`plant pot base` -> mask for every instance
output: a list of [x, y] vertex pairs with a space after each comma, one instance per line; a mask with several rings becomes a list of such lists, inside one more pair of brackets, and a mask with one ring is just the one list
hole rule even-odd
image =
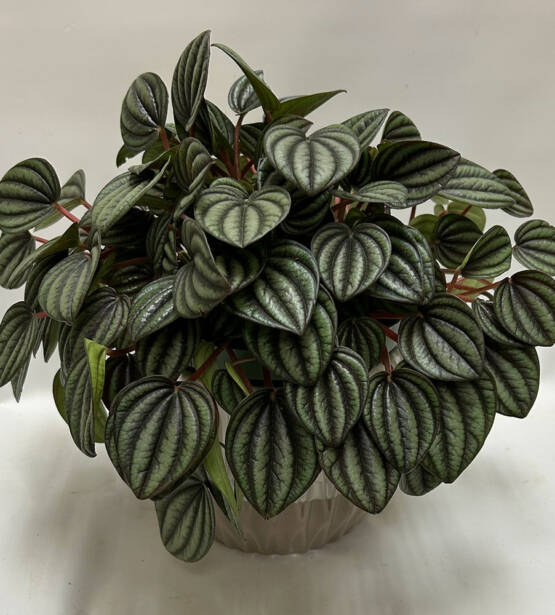
[[285, 554], [304, 553], [310, 550], [319, 548], [342, 537], [367, 516], [365, 512], [352, 504], [340, 494], [330, 498], [295, 502], [277, 516], [268, 520], [263, 519], [245, 500], [242, 505], [240, 515], [240, 524], [244, 536], [239, 536], [220, 510], [216, 506], [216, 540], [227, 547], [250, 553], [271, 554]]

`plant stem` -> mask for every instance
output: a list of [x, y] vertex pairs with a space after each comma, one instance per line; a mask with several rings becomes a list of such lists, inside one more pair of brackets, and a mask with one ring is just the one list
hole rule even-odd
[[411, 208], [410, 218], [409, 216], [409, 222], [413, 220], [416, 214], [416, 205]]
[[194, 381], [201, 377], [217, 358], [226, 348], [226, 344], [222, 344], [214, 350], [214, 351], [204, 362], [188, 379], [190, 381]]
[[46, 312], [43, 311], [35, 313], [35, 317], [38, 319], [42, 319], [48, 317], [48, 315]]
[[462, 216], [466, 216], [467, 213], [471, 210], [472, 206], [473, 205], [468, 205], [461, 213], [460, 215]]
[[240, 364], [238, 364], [238, 358], [237, 356], [229, 344], [226, 345], [226, 351], [231, 361], [234, 366], [237, 373], [243, 382], [249, 394], [253, 392], [253, 387], [246, 375]]
[[264, 366], [263, 371], [264, 386], [268, 388], [274, 388], [272, 380], [270, 370]]
[[56, 209], [64, 216], [71, 221], [75, 223], [79, 223], [80, 221], [81, 220], [72, 214], [59, 203], [57, 201], [55, 204]]
[[456, 284], [457, 280], [459, 276], [459, 271], [455, 270], [453, 274], [451, 281], [447, 284], [446, 288], [447, 293], [448, 292], [454, 288]]
[[85, 199], [81, 199], [81, 203], [85, 208], [89, 210], [92, 209], [92, 205], [87, 201]]
[[253, 174], [256, 174], [256, 169], [254, 165], [254, 162], [249, 158], [247, 158], [247, 164], [246, 164], [241, 172], [241, 179], [245, 179], [244, 178], [250, 169], [252, 169]]
[[240, 130], [244, 115], [240, 115], [234, 129], [234, 164], [235, 178], [239, 180], [241, 179], [241, 171], [239, 163], [239, 144]]
[[390, 358], [389, 352], [386, 346], [384, 346], [380, 354], [380, 359], [383, 365], [384, 365], [385, 371], [389, 374], [391, 374], [393, 370], [391, 363]]
[[378, 322], [379, 325], [382, 329], [387, 337], [392, 340], [396, 342], [398, 341], [398, 334], [392, 330], [388, 327]]
[[135, 350], [135, 346], [134, 345], [129, 347], [121, 349], [111, 350], [113, 349], [108, 349], [106, 350], [106, 354], [111, 357], [116, 357], [123, 356]]
[[167, 133], [164, 127], [160, 126], [159, 129], [159, 134], [164, 150], [167, 151], [170, 149], [170, 146], [168, 138]]
[[32, 235], [32, 238], [36, 241], [43, 244], [48, 242], [50, 240], [34, 235]]

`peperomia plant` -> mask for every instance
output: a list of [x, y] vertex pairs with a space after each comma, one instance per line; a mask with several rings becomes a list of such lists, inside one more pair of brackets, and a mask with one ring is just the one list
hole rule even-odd
[[[154, 73], [141, 74], [130, 86], [121, 109], [122, 146], [116, 164], [141, 154], [141, 161], [105, 185], [91, 206], [85, 198], [83, 171], [78, 171], [62, 187], [50, 162], [34, 157], [13, 166], [0, 181], [0, 283], [8, 289], [25, 285], [24, 299], [7, 309], [0, 329], [0, 385], [10, 384], [19, 400], [31, 356], [42, 346], [45, 361], [58, 349], [61, 366], [52, 384], [55, 401], [79, 450], [93, 458], [96, 444], [102, 441], [116, 470], [138, 498], [154, 500], [163, 542], [170, 553], [189, 562], [202, 558], [214, 540], [214, 504], [236, 525], [243, 496], [266, 519], [278, 514], [307, 490], [321, 470], [345, 497], [371, 514], [381, 512], [399, 485], [406, 494], [421, 495], [458, 477], [481, 449], [497, 413], [522, 418], [530, 412], [539, 388], [539, 365], [535, 346], [551, 346], [555, 340], [555, 228], [541, 219], [524, 222], [512, 241], [502, 225], [485, 229], [485, 209], [501, 209], [512, 216], [530, 217], [533, 206], [518, 180], [506, 170], [489, 171], [444, 145], [423, 140], [413, 122], [401, 112], [378, 108], [315, 131], [305, 117], [341, 90], [279, 99], [257, 72], [225, 45], [216, 45], [236, 62], [243, 74], [231, 87], [228, 99], [236, 123], [205, 97], [210, 49], [209, 31], [202, 33], [186, 47], [175, 69], [170, 93], [175, 124], [167, 123], [169, 96], [163, 81]], [[65, 218], [72, 223], [61, 235], [47, 241], [34, 233]], [[216, 436], [220, 411], [230, 414], [224, 443]], [[513, 255], [526, 269], [507, 276]], [[410, 208], [410, 221], [405, 224], [391, 212]], [[260, 113], [260, 121], [244, 122], [250, 111]], [[72, 212], [78, 205], [87, 208], [80, 219]], [[414, 213], [428, 201], [433, 209], [425, 213]]]

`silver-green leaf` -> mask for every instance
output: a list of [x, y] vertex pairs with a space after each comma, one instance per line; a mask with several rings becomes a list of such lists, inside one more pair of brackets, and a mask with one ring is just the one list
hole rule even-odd
[[18, 302], [11, 306], [5, 314], [0, 325], [0, 386], [3, 386], [12, 380], [31, 355], [39, 330], [39, 322], [32, 311], [25, 302]]
[[352, 130], [359, 140], [361, 151], [368, 147], [377, 134], [390, 109], [377, 109], [357, 114], [341, 123]]
[[551, 276], [555, 276], [555, 227], [547, 222], [542, 220], [531, 220], [521, 225], [514, 234], [515, 244], [513, 248], [513, 254], [518, 261], [526, 267], [539, 270]]
[[468, 253], [460, 265], [462, 275], [467, 278], [495, 278], [509, 269], [511, 265], [511, 259], [512, 251], [510, 238], [506, 230], [499, 225], [495, 225], [482, 235]]

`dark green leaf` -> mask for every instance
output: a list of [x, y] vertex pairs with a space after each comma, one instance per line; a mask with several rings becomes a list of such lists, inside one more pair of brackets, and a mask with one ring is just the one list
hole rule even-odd
[[256, 279], [264, 266], [264, 253], [260, 246], [254, 246], [250, 249], [224, 248], [215, 259], [216, 264], [219, 270], [228, 282], [230, 286], [230, 293], [234, 293], [246, 287]]
[[146, 240], [146, 249], [147, 255], [150, 259], [155, 274], [159, 275], [175, 273], [178, 265], [176, 251], [177, 246], [176, 237], [176, 229], [172, 222], [171, 214], [164, 214], [154, 219], [149, 229]]
[[169, 495], [155, 502], [156, 511], [162, 541], [166, 549], [177, 558], [186, 562], [195, 562], [201, 559], [208, 551], [213, 544], [215, 533], [215, 516], [213, 504], [209, 490], [205, 484], [195, 478], [190, 478]]
[[458, 267], [463, 261], [465, 257], [482, 235], [481, 231], [475, 223], [469, 218], [454, 213], [445, 215], [439, 218], [435, 232], [435, 252], [438, 259], [443, 266], [453, 269]]
[[35, 226], [52, 211], [52, 206], [60, 196], [60, 186], [57, 174], [49, 162], [41, 158], [30, 158], [17, 164], [6, 173], [0, 182], [0, 231], [12, 233], [21, 233]]
[[265, 111], [271, 113], [279, 109], [280, 103], [278, 99], [264, 82], [258, 72], [251, 69], [245, 61], [235, 52], [225, 45], [216, 43], [212, 44], [226, 53], [230, 58], [234, 60], [250, 83], [261, 105]]
[[469, 380], [479, 377], [484, 366], [484, 341], [482, 332], [473, 316], [472, 312], [459, 298], [446, 294], [437, 294], [426, 306], [421, 306], [418, 314], [404, 318], [399, 326], [399, 348], [403, 357], [411, 366], [430, 377], [448, 381]]
[[173, 290], [175, 275], [160, 278], [144, 286], [135, 298], [132, 304], [129, 316], [128, 326], [132, 340], [137, 341], [168, 325], [180, 316], [174, 308], [173, 301]]
[[507, 232], [503, 227], [497, 225], [490, 228], [487, 232], [482, 235], [468, 253], [461, 264], [461, 272], [464, 277], [469, 278], [494, 278], [508, 270], [511, 264], [511, 257], [512, 251], [510, 238]]
[[328, 446], [339, 446], [361, 415], [366, 400], [368, 389], [368, 374], [366, 366], [361, 357], [351, 349], [339, 346], [334, 351], [326, 369], [313, 386], [299, 385], [287, 382], [283, 388], [289, 406], [298, 416], [307, 430]]
[[318, 265], [321, 279], [339, 301], [346, 301], [365, 290], [379, 278], [388, 264], [391, 253], [391, 244], [388, 234], [378, 226], [370, 223], [361, 223], [351, 228], [346, 224], [334, 222], [321, 227], [314, 235], [311, 244], [311, 249]]
[[318, 294], [318, 299], [311, 318], [303, 334], [299, 335], [286, 331], [262, 326], [246, 320], [244, 327], [243, 336], [249, 349], [263, 364], [267, 366], [276, 377], [301, 384], [314, 385], [327, 366], [331, 358], [334, 346], [337, 327], [337, 313], [333, 301], [328, 292], [321, 287]]
[[286, 100], [281, 101], [279, 109], [272, 116], [274, 120], [282, 117], [286, 115], [295, 115], [303, 117], [307, 115], [325, 103], [337, 94], [346, 92], [346, 90], [333, 90], [335, 91], [324, 92], [307, 95], [291, 97]]
[[426, 141], [399, 141], [388, 146], [381, 150], [373, 161], [372, 172], [375, 180], [388, 180], [400, 182], [408, 189], [407, 207], [416, 205], [428, 199], [438, 193], [446, 184], [455, 171], [459, 162], [460, 154], [449, 148], [438, 144]]
[[115, 268], [110, 278], [110, 284], [118, 293], [130, 296], [134, 296], [148, 283], [153, 280], [154, 274], [152, 267], [148, 264], [131, 264]]
[[184, 190], [192, 192], [198, 182], [203, 181], [207, 173], [210, 169], [214, 161], [207, 149], [199, 140], [192, 137], [188, 137], [182, 141], [178, 149], [174, 165], [175, 177], [180, 187]]
[[393, 142], [397, 141], [420, 140], [421, 136], [413, 121], [400, 111], [393, 111], [388, 118], [383, 131], [382, 140]]
[[537, 353], [535, 347], [508, 347], [489, 342], [486, 346], [486, 362], [495, 383], [497, 399], [497, 412], [509, 416], [520, 418], [526, 417], [532, 408], [538, 393], [540, 374], [540, 367]]
[[382, 511], [393, 495], [399, 482], [400, 476], [397, 470], [386, 463], [378, 448], [373, 441], [363, 422], [359, 421], [347, 435], [345, 440], [339, 448], [324, 448], [320, 453], [319, 457], [322, 468], [329, 479], [342, 494], [357, 506], [372, 514], [376, 514]]
[[94, 202], [92, 210], [92, 223], [94, 227], [104, 233], [126, 214], [161, 178], [170, 162], [166, 161], [163, 167], [154, 176], [145, 178], [143, 176], [128, 172], [123, 173], [112, 180], [100, 191]]
[[127, 160], [133, 158], [139, 154], [139, 152], [131, 148], [124, 144], [119, 148], [116, 158], [116, 165], [118, 168], [127, 162]]
[[39, 288], [38, 299], [43, 310], [53, 319], [69, 323], [73, 322], [82, 306], [92, 281], [100, 256], [100, 245], [98, 237], [97, 244], [92, 247], [90, 253], [82, 252], [74, 252], [52, 267], [45, 275]]
[[471, 305], [474, 316], [485, 334], [491, 339], [499, 344], [509, 346], [522, 346], [523, 344], [509, 333], [501, 324], [495, 314], [493, 302], [485, 299], [475, 298]]
[[408, 368], [397, 368], [390, 374], [383, 372], [376, 374], [370, 379], [368, 396], [363, 415], [364, 422], [388, 463], [393, 466], [402, 473], [408, 472], [418, 464], [434, 440], [436, 432], [439, 403], [438, 393], [432, 384], [425, 376]]
[[402, 475], [399, 485], [402, 491], [408, 495], [415, 496], [422, 496], [429, 492], [441, 484], [443, 483], [439, 478], [429, 472], [421, 465], [419, 465], [405, 475]]
[[379, 324], [371, 318], [367, 317], [355, 317], [346, 320], [339, 325], [338, 334], [338, 341], [340, 345], [350, 348], [362, 357], [368, 369], [370, 369], [378, 363], [381, 352], [385, 345], [385, 336], [383, 331]]
[[182, 241], [188, 253], [192, 259], [181, 268], [176, 275], [174, 289], [174, 302], [177, 312], [185, 318], [196, 318], [207, 315], [213, 308], [224, 300], [231, 291], [231, 285], [216, 264], [206, 237], [198, 222], [188, 217], [182, 224]]
[[149, 336], [142, 339], [136, 344], [136, 358], [138, 366], [144, 376], [161, 375], [175, 381], [191, 362], [195, 348], [200, 340], [199, 326], [198, 321], [179, 319]]
[[436, 228], [438, 224], [438, 217], [432, 214], [422, 214], [414, 217], [409, 223], [410, 226], [416, 229], [424, 235], [429, 244], [435, 244], [437, 240], [436, 233]]
[[261, 238], [282, 222], [289, 212], [291, 201], [289, 193], [281, 187], [265, 187], [250, 194], [239, 181], [228, 178], [223, 178], [215, 181], [205, 190], [201, 194], [195, 205], [195, 218], [207, 232], [220, 240], [232, 245], [243, 248]]
[[434, 261], [430, 249], [424, 236], [417, 230], [402, 224], [392, 217], [374, 221], [389, 235], [392, 251], [388, 264], [378, 280], [370, 287], [368, 292], [373, 296], [405, 303], [425, 303], [433, 297], [435, 276]]
[[218, 403], [228, 414], [232, 414], [234, 410], [245, 395], [240, 386], [233, 379], [226, 369], [219, 369], [214, 372], [211, 384], [211, 390]]
[[313, 439], [287, 409], [280, 393], [269, 389], [260, 389], [245, 398], [235, 410], [230, 420], [226, 434], [226, 457], [235, 478], [244, 494], [256, 510], [266, 519], [275, 516], [306, 491], [319, 471], [317, 455]]
[[527, 194], [522, 186], [515, 177], [508, 171], [502, 169], [494, 170], [494, 174], [508, 189], [515, 203], [503, 208], [504, 211], [516, 217], [527, 217], [533, 214], [533, 206]]
[[525, 266], [530, 268], [539, 270], [551, 276], [555, 275], [555, 227], [542, 220], [531, 220], [521, 225], [515, 233], [515, 245], [513, 249], [513, 253], [516, 259]]
[[64, 388], [61, 382], [60, 371], [59, 369], [54, 376], [52, 388], [53, 398], [57, 409], [59, 413], [63, 420], [67, 423], [67, 417], [64, 404], [65, 393]]
[[281, 227], [285, 232], [291, 235], [304, 235], [313, 232], [325, 221], [326, 217], [332, 219], [330, 207], [332, 197], [329, 192], [324, 192], [319, 195], [313, 197], [305, 196], [294, 198], [298, 195], [292, 195], [292, 203], [290, 212], [286, 219], [282, 222]]
[[358, 160], [360, 153], [358, 141], [354, 133], [343, 125], [331, 125], [314, 132], [308, 138], [302, 129], [293, 127], [287, 124], [276, 124], [268, 129], [264, 137], [264, 150], [273, 165], [283, 176], [310, 195], [318, 194], [338, 182], [352, 170]]
[[29, 365], [30, 365], [31, 355], [29, 355], [26, 360], [24, 364], [22, 365], [14, 376], [11, 381], [12, 390], [15, 400], [19, 403], [22, 393], [24, 384], [27, 376]]
[[[452, 202], [448, 202], [447, 207], [447, 214], [458, 214], [463, 215], [473, 221], [478, 227], [480, 231], [484, 231], [486, 220], [486, 213], [484, 209], [473, 205], [469, 205], [465, 203]], [[440, 211], [438, 212], [435, 210], [436, 215], [443, 211], [443, 207], [439, 205]], [[435, 200], [442, 197], [434, 197]]]
[[125, 387], [114, 400], [112, 410], [116, 417], [114, 426], [117, 456], [127, 482], [137, 497], [141, 499], [159, 497], [169, 493], [176, 484], [191, 474], [200, 463], [212, 445], [216, 433], [217, 409], [206, 389], [196, 382], [183, 382], [176, 386], [174, 382], [159, 375], [143, 378]]
[[515, 202], [510, 191], [498, 177], [483, 167], [462, 157], [455, 171], [441, 190], [440, 195], [458, 202], [485, 208], [498, 208], [514, 206]]
[[[105, 369], [105, 381], [103, 395], [103, 401], [107, 408], [111, 409], [113, 401], [117, 394], [125, 387], [132, 382], [141, 378], [141, 375], [136, 364], [136, 360], [135, 355], [124, 354], [119, 356], [109, 356], [106, 362]], [[108, 442], [108, 436], [105, 441]]]
[[377, 134], [390, 109], [378, 109], [361, 113], [350, 118], [341, 123], [354, 132], [358, 139], [362, 151], [369, 146], [371, 142]]
[[35, 251], [35, 242], [31, 235], [27, 232], [14, 234], [2, 233], [0, 236], [0, 286], [10, 289], [16, 288], [22, 285], [25, 281], [29, 272], [28, 266], [22, 271], [18, 266], [31, 254]]
[[[245, 75], [241, 75], [232, 85], [228, 94], [228, 103], [231, 109], [238, 115], [243, 115], [260, 106], [260, 102], [251, 84]], [[254, 70], [253, 72], [259, 80], [263, 81], [264, 75], [262, 70]]]
[[408, 192], [404, 185], [398, 182], [385, 180], [387, 181], [378, 181], [369, 183], [358, 188], [352, 193], [341, 191], [334, 191], [337, 196], [362, 203], [383, 203], [395, 209], [402, 209], [407, 207], [407, 202]]
[[496, 315], [503, 327], [513, 336], [524, 343], [537, 346], [551, 346], [555, 341], [555, 281], [549, 276], [541, 272], [530, 270], [525, 270], [501, 281], [494, 294], [494, 307]]
[[168, 106], [168, 92], [161, 78], [156, 73], [148, 72], [142, 74], [135, 79], [127, 92], [122, 104], [120, 120], [121, 135], [125, 144], [132, 149], [140, 150], [145, 148], [152, 142], [159, 138], [159, 130], [163, 129], [166, 121]]
[[310, 251], [299, 243], [289, 240], [278, 240], [272, 247], [262, 273], [251, 285], [230, 297], [229, 304], [232, 310], [241, 317], [262, 325], [284, 330], [301, 335], [309, 322], [316, 302], [319, 279], [317, 265]]
[[207, 81], [210, 50], [210, 31], [204, 31], [186, 46], [176, 66], [173, 76], [171, 92], [173, 110], [176, 123], [186, 134], [193, 125], [202, 102]]
[[441, 382], [436, 383], [440, 401], [439, 429], [432, 445], [422, 461], [422, 466], [443, 482], [450, 483], [456, 480], [477, 455], [486, 440], [494, 421], [497, 404], [495, 385], [486, 369], [480, 378], [471, 382], [459, 382], [446, 384]]

